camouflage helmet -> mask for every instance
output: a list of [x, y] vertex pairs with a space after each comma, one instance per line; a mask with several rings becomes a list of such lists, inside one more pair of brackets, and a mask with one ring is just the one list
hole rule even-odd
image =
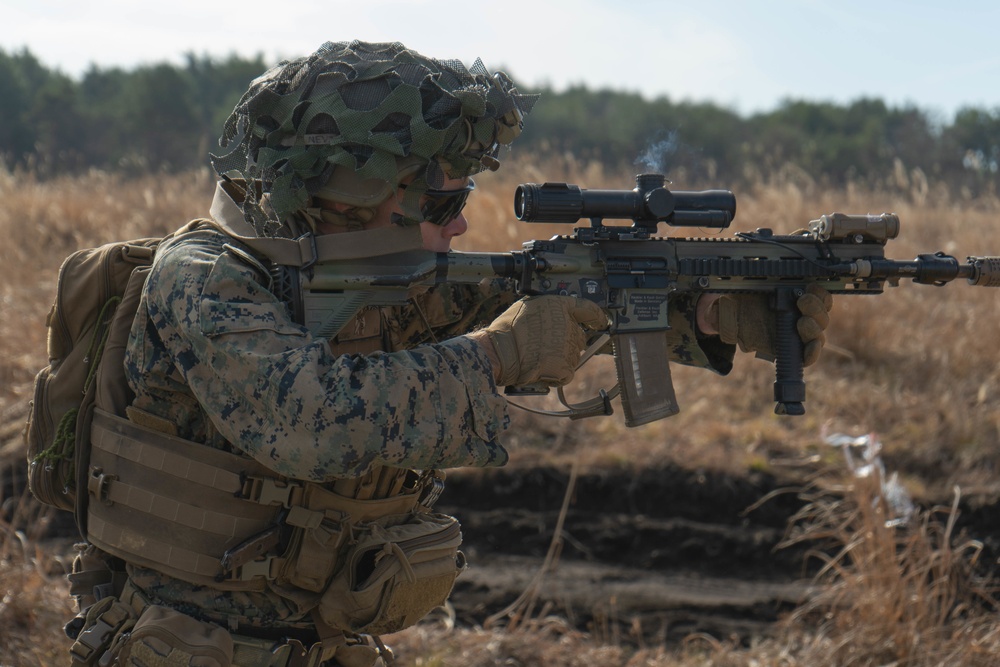
[[520, 134], [523, 118], [530, 110], [538, 96], [519, 94], [510, 78], [501, 71], [491, 75], [478, 58], [470, 69], [458, 61], [430, 59], [399, 44], [354, 42], [326, 43], [310, 56], [282, 62], [254, 80], [226, 122], [219, 145], [232, 148], [227, 154], [210, 158], [219, 176], [259, 183], [259, 188], [248, 188], [242, 207], [245, 216], [261, 236], [279, 235], [282, 223], [290, 214], [307, 206], [314, 195], [359, 207], [374, 207], [395, 192], [402, 178], [412, 178], [401, 200], [404, 225], [421, 221], [418, 200], [427, 189], [440, 187], [446, 177], [463, 178], [497, 166], [500, 147], [509, 144]]

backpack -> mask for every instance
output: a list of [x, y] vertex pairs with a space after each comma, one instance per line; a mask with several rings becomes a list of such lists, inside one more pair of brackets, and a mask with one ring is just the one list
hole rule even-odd
[[79, 250], [65, 259], [59, 271], [54, 302], [47, 317], [48, 339], [48, 365], [37, 374], [24, 432], [27, 454], [29, 491], [43, 504], [74, 512], [82, 535], [86, 535], [87, 472], [90, 453], [90, 434], [95, 406], [121, 416], [134, 397], [125, 380], [123, 367], [125, 348], [141, 295], [156, 249], [162, 241], [204, 224], [250, 245], [278, 253], [293, 265], [300, 254], [299, 244], [294, 240], [246, 237], [211, 219], [196, 219], [164, 237], [112, 242], [99, 247]]
[[84, 505], [87, 491], [85, 478], [89, 449], [90, 428], [95, 404], [123, 406], [131, 400], [123, 369], [124, 351], [146, 277], [160, 238], [146, 238], [132, 241], [121, 241], [75, 252], [64, 261], [59, 272], [55, 298], [46, 322], [48, 330], [48, 365], [37, 374], [24, 435], [27, 449], [29, 490], [41, 503], [63, 510], [75, 511], [80, 522], [78, 492]]
[[64, 260], [58, 275], [55, 298], [46, 320], [48, 364], [37, 374], [24, 433], [27, 454], [29, 491], [43, 504], [73, 513], [81, 538], [70, 576], [70, 592], [81, 611], [103, 597], [120, 594], [125, 580], [124, 562], [90, 545], [87, 539], [88, 472], [91, 453], [91, 428], [96, 407], [122, 416], [134, 397], [124, 375], [125, 348], [157, 247], [164, 241], [198, 223], [197, 219], [166, 237], [119, 241], [75, 252]]

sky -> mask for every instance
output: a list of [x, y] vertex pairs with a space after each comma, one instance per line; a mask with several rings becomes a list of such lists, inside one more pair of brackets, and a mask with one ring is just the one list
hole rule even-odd
[[914, 106], [947, 123], [962, 106], [1000, 110], [1000, 3], [995, 0], [743, 0], [571, 0], [501, 0], [497, 2], [426, 0], [281, 0], [275, 4], [252, 0], [169, 0], [160, 3], [137, 0], [0, 0], [0, 49], [11, 52], [26, 48], [46, 66], [79, 78], [90, 66], [131, 68], [161, 62], [182, 63], [185, 52], [214, 57], [262, 55], [267, 63], [310, 53], [327, 40], [399, 41], [426, 55], [472, 63], [478, 56], [491, 70], [504, 69], [526, 88], [547, 85], [559, 91], [576, 84], [639, 93], [650, 99], [665, 95], [674, 101], [711, 102], [745, 115], [771, 110], [787, 99], [846, 104], [863, 97], [882, 99], [891, 106]]

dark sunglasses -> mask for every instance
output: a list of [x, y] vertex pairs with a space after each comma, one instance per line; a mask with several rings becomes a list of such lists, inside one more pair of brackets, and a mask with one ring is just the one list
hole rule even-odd
[[470, 178], [465, 188], [448, 190], [428, 189], [422, 194], [426, 201], [420, 207], [423, 220], [439, 226], [444, 226], [460, 215], [466, 204], [470, 194], [475, 188], [475, 182]]

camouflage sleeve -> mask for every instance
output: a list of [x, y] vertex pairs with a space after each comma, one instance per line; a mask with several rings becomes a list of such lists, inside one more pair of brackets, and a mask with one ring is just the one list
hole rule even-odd
[[684, 365], [705, 368], [723, 375], [727, 374], [732, 370], [736, 347], [722, 342], [718, 336], [708, 336], [698, 332], [695, 321], [697, 295], [685, 295], [676, 296], [670, 303], [669, 320], [672, 328], [666, 333], [671, 354], [671, 361]]
[[412, 297], [413, 306], [400, 309], [395, 313], [391, 325], [393, 344], [396, 350], [464, 334], [488, 324], [520, 298], [509, 281], [497, 279], [484, 281], [476, 285], [442, 283]]
[[[333, 355], [326, 340], [314, 338], [290, 319], [284, 305], [267, 288], [267, 276], [223, 246], [223, 237], [207, 230], [161, 248], [146, 285], [147, 334], [157, 336], [193, 395], [224, 439], [282, 475], [315, 481], [362, 475], [375, 464], [417, 468], [503, 465], [508, 455], [497, 439], [507, 424], [506, 401], [496, 393], [487, 357], [474, 341], [459, 338], [410, 350], [368, 355]], [[129, 343], [142, 348], [142, 340]]]

